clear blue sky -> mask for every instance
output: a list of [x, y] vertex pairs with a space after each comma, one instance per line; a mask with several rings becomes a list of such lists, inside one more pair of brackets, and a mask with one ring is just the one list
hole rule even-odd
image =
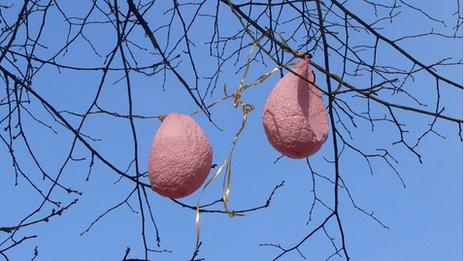
[[[341, 215], [346, 235], [347, 248], [353, 260], [462, 260], [462, 144], [459, 140], [456, 125], [440, 121], [436, 127], [446, 139], [433, 136], [427, 137], [418, 149], [423, 157], [424, 164], [420, 164], [403, 146], [390, 144], [399, 137], [393, 128], [380, 126], [370, 133], [368, 125], [361, 122], [354, 132], [355, 144], [372, 152], [380, 144], [390, 148], [399, 162], [398, 168], [407, 186], [403, 188], [394, 173], [381, 161], [374, 162], [375, 174], [371, 176], [364, 160], [350, 151], [341, 158], [341, 174], [358, 203], [367, 210], [372, 211], [391, 229], [385, 230], [366, 216], [353, 209], [346, 194], [341, 192]], [[240, 209], [263, 204], [274, 186], [285, 180], [285, 186], [277, 192], [270, 207], [243, 217], [232, 219], [224, 215], [202, 215], [202, 246], [200, 256], [212, 260], [269, 260], [278, 253], [274, 248], [259, 247], [259, 243], [274, 243], [291, 246], [305, 236], [328, 212], [318, 204], [313, 221], [307, 226], [308, 212], [312, 201], [311, 178], [305, 160], [282, 159], [276, 164], [272, 163], [279, 155], [267, 142], [261, 123], [262, 110], [268, 95], [278, 79], [276, 75], [257, 88], [249, 90], [242, 99], [255, 105], [255, 109], [237, 147], [233, 165], [234, 174], [231, 201], [231, 208]], [[74, 153], [75, 158], [85, 157], [86, 161], [70, 163], [65, 169], [62, 182], [83, 192], [78, 204], [60, 217], [19, 232], [18, 236], [35, 234], [39, 237], [10, 252], [12, 260], [25, 260], [32, 257], [34, 247], [38, 246], [40, 260], [116, 260], [122, 257], [127, 246], [132, 249], [130, 257], [143, 258], [140, 218], [125, 205], [108, 215], [83, 237], [79, 235], [99, 214], [124, 199], [134, 185], [125, 180], [113, 185], [119, 176], [97, 161], [89, 181], [85, 181], [90, 154], [80, 143]], [[86, 109], [95, 93], [101, 74], [65, 70], [60, 74], [55, 68], [46, 67], [37, 74], [32, 86], [57, 108], [81, 112]], [[195, 241], [195, 214], [150, 191], [150, 200], [160, 232], [162, 248], [174, 252], [150, 255], [155, 260], [185, 260], [191, 256]], [[132, 79], [136, 114], [157, 115], [172, 112], [189, 113], [196, 110], [195, 105], [173, 77], [168, 77], [165, 92], [161, 88], [162, 76], [149, 77], [133, 74]], [[14, 187], [14, 175], [6, 148], [0, 145], [0, 226], [13, 225], [37, 206], [42, 200], [23, 179]], [[133, 156], [129, 121], [103, 116], [90, 116], [83, 129], [85, 133], [101, 140], [93, 144], [120, 169], [126, 169]], [[26, 117], [25, 130], [38, 157], [50, 173], [55, 176], [68, 151], [72, 137], [68, 131], [55, 124], [58, 136]], [[241, 121], [241, 111], [233, 108], [228, 100], [212, 110], [214, 119], [225, 131], [218, 131], [203, 115], [194, 116], [207, 133], [214, 149], [214, 162], [220, 164], [230, 148], [232, 138]], [[460, 40], [452, 41], [427, 37], [420, 40], [400, 42], [402, 46], [428, 64], [444, 57], [462, 58], [462, 44]], [[127, 114], [126, 87], [120, 73], [110, 73], [98, 105], [109, 110]], [[209, 40], [211, 20], [202, 17], [192, 29], [191, 34], [197, 45], [194, 55], [202, 73], [211, 73], [215, 62], [207, 57], [209, 48], [203, 44]], [[417, 22], [423, 20], [410, 11], [400, 15], [394, 24], [384, 23], [385, 34], [393, 38], [427, 31], [428, 26]], [[46, 59], [66, 38], [66, 28], [55, 8], [49, 15], [49, 26], [45, 29], [43, 41], [51, 49], [39, 51]], [[83, 40], [78, 40], [60, 61], [68, 65], [101, 66], [102, 62]], [[152, 139], [159, 125], [159, 120], [136, 120], [139, 144], [140, 166], [145, 172]], [[98, 24], [86, 30], [86, 35], [104, 55], [115, 45], [114, 31]], [[301, 247], [303, 254], [311, 260], [323, 260], [332, 253], [330, 242], [320, 233]], [[442, 102], [450, 116], [462, 117], [462, 92], [447, 86], [442, 90]], [[333, 168], [323, 158], [333, 159], [333, 152], [329, 141], [310, 161], [316, 171], [333, 179]], [[427, 9], [453, 26], [454, 1], [427, 1]], [[431, 77], [419, 77], [406, 86], [430, 104], [434, 81]], [[412, 129], [426, 130], [429, 118], [408, 113], [400, 113], [400, 117]], [[234, 73], [238, 67], [228, 64], [219, 83], [235, 88], [241, 78]], [[320, 197], [332, 205], [332, 185], [318, 178], [317, 189]], [[217, 199], [221, 192], [221, 182], [216, 182], [202, 198], [205, 203]], [[19, 158], [36, 182], [42, 177], [28, 157]], [[224, 15], [223, 31], [231, 33], [239, 26], [231, 15]], [[443, 75], [462, 83], [462, 69], [445, 69], [441, 71]], [[65, 3], [63, 9], [80, 14], [89, 7], [85, 4]], [[166, 22], [170, 18], [151, 14], [146, 17], [152, 26]], [[380, 59], [386, 63], [396, 60], [400, 54], [384, 50]], [[29, 108], [49, 123], [51, 118], [34, 102]], [[250, 80], [274, 66], [252, 66]], [[52, 195], [66, 203], [76, 198], [58, 191]], [[158, 63], [160, 58], [146, 55], [140, 59], [140, 64]], [[152, 49], [138, 30], [136, 39], [140, 45]], [[369, 8], [351, 4], [355, 13], [362, 14]], [[193, 205], [199, 197], [197, 193], [182, 200]], [[340, 242], [333, 222], [327, 231]], [[149, 226], [149, 244], [154, 247], [154, 229]], [[179, 70], [186, 75], [188, 62], [185, 56]], [[283, 260], [299, 260], [298, 252], [286, 255]], [[222, 89], [207, 99], [212, 101], [222, 96]], [[27, 155], [24, 146], [18, 146], [16, 152], [20, 155]], [[322, 65], [322, 52], [316, 52], [315, 61]], [[434, 27], [445, 32], [450, 31], [436, 23]], [[65, 115], [74, 124], [78, 124], [77, 118]], [[138, 205], [134, 196], [130, 202], [135, 209]], [[319, 73], [318, 78], [322, 88], [326, 88]], [[39, 217], [51, 210], [49, 206]]]

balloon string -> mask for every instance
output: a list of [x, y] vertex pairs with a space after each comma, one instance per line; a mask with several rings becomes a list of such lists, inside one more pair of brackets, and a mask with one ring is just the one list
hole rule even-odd
[[[200, 219], [200, 201], [203, 194], [206, 189], [213, 181], [218, 178], [224, 169], [226, 173], [223, 180], [223, 193], [222, 198], [224, 210], [230, 217], [243, 216], [243, 213], [237, 214], [234, 210], [230, 210], [228, 205], [230, 198], [232, 174], [232, 156], [239, 138], [245, 127], [247, 122], [249, 113], [254, 110], [254, 106], [250, 104], [246, 104], [241, 101], [241, 94], [245, 89], [245, 83], [249, 70], [252, 59], [251, 58], [253, 51], [257, 45], [256, 43], [252, 45], [248, 54], [247, 64], [242, 78], [236, 92], [229, 96], [226, 89], [226, 84], [224, 87], [224, 91], [227, 98], [232, 97], [234, 98], [233, 105], [236, 109], [239, 105], [242, 109], [242, 123], [232, 142], [232, 147], [224, 161], [223, 161], [214, 175], [210, 178], [207, 181], [203, 187], [196, 205], [196, 214], [195, 218], [196, 228], [196, 248], [198, 249], [200, 242], [200, 226], [201, 228]], [[224, 98], [220, 100], [227, 99]], [[217, 104], [218, 102], [212, 104]]]
[[[201, 191], [199, 198], [196, 205], [196, 213], [195, 217], [196, 231], [196, 249], [198, 249], [200, 245], [200, 240], [201, 224], [200, 215], [201, 211], [200, 207], [200, 203], [202, 196], [207, 188], [220, 176], [223, 171], [225, 171], [223, 182], [223, 190], [222, 199], [224, 210], [228, 215], [229, 217], [244, 216], [244, 213], [237, 213], [233, 210], [229, 210], [229, 204], [231, 191], [232, 171], [232, 157], [240, 136], [247, 124], [249, 115], [254, 109], [254, 105], [244, 103], [241, 99], [241, 94], [249, 88], [257, 86], [266, 80], [282, 68], [283, 66], [277, 66], [270, 71], [262, 75], [250, 84], [245, 84], [252, 61], [252, 52], [259, 44], [261, 37], [252, 45], [248, 54], [247, 63], [243, 76], [236, 91], [229, 95], [227, 92], [226, 85], [224, 85], [224, 89], [225, 97], [222, 98], [207, 106], [208, 109], [229, 98], [233, 98], [233, 105], [235, 108], [240, 107], [242, 108], [242, 121], [240, 127], [236, 133], [232, 142], [232, 147], [227, 156], [218, 168], [215, 174], [207, 180]], [[293, 56], [285, 66], [292, 66]], [[197, 111], [191, 114], [191, 116], [199, 112]]]
[[231, 185], [232, 175], [232, 156], [237, 144], [239, 138], [245, 127], [247, 123], [249, 113], [254, 110], [254, 106], [250, 104], [242, 104], [242, 108], [243, 116], [241, 125], [239, 129], [235, 135], [232, 143], [232, 147], [228, 154], [228, 155], [218, 168], [216, 172], [213, 176], [209, 178], [203, 187], [196, 205], [196, 215], [195, 219], [196, 227], [196, 246], [198, 249], [200, 242], [200, 201], [202, 196], [207, 187], [209, 187], [220, 175], [224, 170], [225, 172], [223, 183], [223, 193], [222, 198], [224, 210], [230, 217], [242, 216], [246, 215], [242, 213], [237, 213], [233, 210], [230, 210], [228, 204], [230, 200]]

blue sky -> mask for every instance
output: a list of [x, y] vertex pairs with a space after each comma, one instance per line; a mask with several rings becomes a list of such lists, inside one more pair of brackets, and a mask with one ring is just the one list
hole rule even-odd
[[[341, 216], [346, 235], [347, 248], [353, 260], [462, 260], [462, 144], [459, 140], [456, 125], [440, 121], [436, 128], [446, 139], [434, 136], [427, 137], [418, 149], [423, 158], [423, 165], [403, 146], [390, 144], [398, 138], [392, 126], [380, 125], [371, 133], [369, 124], [360, 121], [353, 133], [355, 144], [370, 151], [381, 145], [391, 149], [399, 163], [397, 167], [407, 185], [404, 189], [395, 174], [384, 162], [373, 162], [375, 174], [371, 175], [364, 160], [348, 150], [340, 160], [341, 174], [357, 202], [367, 210], [372, 211], [391, 229], [386, 230], [353, 208], [346, 193], [341, 193]], [[243, 217], [231, 218], [224, 215], [202, 215], [202, 246], [200, 256], [212, 260], [269, 260], [278, 253], [275, 248], [260, 247], [261, 242], [293, 246], [329, 213], [319, 204], [316, 208], [313, 221], [307, 226], [308, 212], [312, 201], [310, 173], [305, 161], [285, 158], [273, 164], [279, 155], [267, 142], [261, 122], [262, 110], [268, 95], [280, 76], [275, 75], [259, 86], [246, 92], [242, 100], [255, 106], [234, 154], [231, 206], [235, 210], [263, 204], [274, 187], [285, 179], [285, 185], [277, 191], [270, 207]], [[131, 257], [143, 257], [140, 217], [125, 204], [99, 222], [84, 236], [79, 235], [102, 212], [123, 200], [134, 186], [126, 180], [113, 184], [119, 177], [99, 161], [95, 165], [89, 181], [85, 181], [91, 154], [79, 143], [73, 156], [87, 160], [70, 163], [64, 170], [62, 182], [82, 192], [78, 203], [61, 217], [19, 232], [19, 236], [35, 234], [39, 237], [8, 253], [13, 260], [22, 260], [32, 257], [34, 247], [38, 246], [40, 260], [112, 260], [121, 258], [127, 246], [131, 248]], [[66, 70], [59, 73], [54, 67], [45, 67], [37, 75], [33, 83], [34, 88], [57, 108], [80, 112], [86, 109], [95, 93], [101, 74]], [[184, 260], [190, 257], [195, 243], [195, 214], [150, 191], [149, 197], [160, 232], [162, 249], [170, 249], [172, 253], [151, 254], [153, 260]], [[136, 115], [158, 115], [173, 112], [189, 113], [196, 110], [194, 103], [173, 77], [168, 77], [165, 91], [161, 89], [162, 76], [149, 77], [133, 74], [132, 78]], [[121, 169], [126, 169], [133, 156], [129, 121], [104, 116], [90, 116], [83, 129], [85, 133], [101, 140], [92, 144]], [[0, 147], [0, 226], [12, 225], [35, 208], [41, 199], [23, 179], [14, 187], [14, 176], [6, 147]], [[56, 134], [25, 117], [25, 130], [33, 149], [50, 174], [56, 175], [68, 152], [72, 135], [55, 123]], [[229, 151], [234, 133], [240, 125], [242, 111], [233, 108], [230, 100], [212, 109], [213, 117], [225, 131], [219, 131], [202, 115], [194, 116], [208, 135], [214, 149], [213, 162], [220, 164]], [[452, 41], [428, 37], [413, 41], [403, 41], [400, 45], [426, 63], [431, 63], [442, 57], [462, 58], [462, 44], [460, 40]], [[120, 73], [110, 73], [98, 104], [108, 110], [127, 113], [126, 87]], [[206, 74], [213, 70], [213, 60], [208, 58], [208, 48], [204, 43], [209, 40], [210, 20], [203, 17], [191, 31], [192, 40], [198, 43], [194, 55], [201, 70]], [[413, 12], [404, 12], [394, 24], [384, 23], [385, 34], [393, 38], [426, 31], [429, 25], [416, 22], [424, 20]], [[49, 14], [50, 23], [44, 32], [43, 43], [50, 48], [38, 51], [46, 57], [62, 44], [67, 31], [56, 9]], [[145, 172], [152, 139], [160, 123], [153, 119], [136, 121], [141, 169]], [[58, 58], [61, 63], [86, 66], [101, 66], [102, 62], [81, 39], [74, 44], [65, 57]], [[330, 243], [321, 232], [299, 249], [311, 260], [323, 260], [333, 252]], [[86, 30], [86, 35], [103, 55], [115, 45], [114, 32], [103, 26], [95, 25]], [[462, 92], [444, 85], [441, 95], [447, 114], [462, 118]], [[311, 165], [319, 173], [333, 179], [333, 168], [324, 158], [333, 159], [331, 143], [327, 142], [319, 152], [310, 158]], [[433, 100], [434, 79], [422, 75], [407, 85], [413, 93], [429, 104]], [[453, 4], [430, 0], [426, 8], [452, 25]], [[398, 113], [411, 129], [425, 130], [430, 118], [409, 113]], [[228, 64], [218, 85], [226, 84], [233, 90], [238, 84], [241, 76], [234, 74], [239, 65]], [[324, 201], [332, 204], [332, 184], [317, 178], [317, 193]], [[396, 62], [401, 66], [407, 63], [395, 52], [387, 50], [380, 54], [380, 62]], [[214, 201], [221, 193], [221, 182], [217, 182], [202, 196], [202, 202]], [[462, 68], [449, 69], [444, 66], [440, 73], [462, 84]], [[19, 158], [35, 181], [40, 181], [41, 176], [28, 157], [24, 156]], [[254, 79], [274, 66], [253, 65], [249, 78]], [[222, 17], [235, 23], [224, 23], [223, 33], [235, 31], [239, 25], [230, 14]], [[52, 122], [49, 115], [35, 103], [28, 107], [46, 121]], [[78, 13], [89, 7], [66, 2], [62, 8]], [[58, 190], [52, 195], [66, 203], [77, 197]], [[145, 18], [153, 24], [166, 22], [168, 18], [151, 13]], [[140, 64], [158, 63], [160, 58], [148, 55], [140, 58]], [[359, 15], [369, 11], [368, 7], [351, 3], [352, 10]], [[339, 242], [338, 232], [332, 221], [326, 230]], [[192, 81], [185, 59], [178, 69]], [[136, 39], [143, 47], [152, 48], [139, 31]], [[154, 228], [148, 227], [148, 239], [151, 246], [155, 245]], [[200, 194], [196, 193], [181, 201], [194, 205]], [[288, 253], [284, 260], [299, 260], [299, 253]], [[24, 146], [17, 145], [17, 155], [27, 155]], [[322, 52], [316, 52], [313, 59], [322, 65]], [[208, 102], [221, 97], [223, 90], [217, 90]], [[79, 123], [76, 117], [65, 115], [72, 124]], [[321, 87], [326, 88], [321, 74], [317, 74]], [[137, 202], [134, 196], [129, 202], [136, 209]], [[450, 30], [436, 25], [437, 30]], [[43, 213], [52, 210], [49, 205]], [[163, 39], [161, 31], [156, 34]], [[365, 40], [353, 38], [354, 42]], [[412, 131], [410, 139], [415, 141]]]

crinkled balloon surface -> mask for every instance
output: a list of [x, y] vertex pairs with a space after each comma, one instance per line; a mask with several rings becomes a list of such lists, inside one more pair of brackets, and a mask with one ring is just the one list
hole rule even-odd
[[289, 157], [298, 159], [307, 157], [317, 152], [326, 140], [328, 135], [328, 126], [327, 115], [320, 91], [314, 85], [314, 77], [310, 70], [310, 64], [308, 59], [302, 59], [292, 70], [297, 74], [309, 80], [308, 82], [290, 72], [280, 79], [272, 91], [264, 108], [263, 121], [264, 129], [269, 141], [274, 148], [281, 153]]
[[176, 113], [171, 113], [165, 117], [160, 126], [153, 141], [149, 161], [148, 174], [152, 189], [156, 192], [163, 196], [171, 198], [181, 198], [189, 195], [196, 191], [204, 182], [211, 168], [212, 160], [212, 148], [202, 128], [189, 116]]

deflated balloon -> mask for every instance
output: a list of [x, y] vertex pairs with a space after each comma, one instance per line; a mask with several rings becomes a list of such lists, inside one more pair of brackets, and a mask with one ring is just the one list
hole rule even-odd
[[[271, 145], [279, 152], [289, 157], [298, 159], [307, 157], [317, 152], [326, 140], [328, 135], [328, 126], [327, 115], [320, 91], [315, 85], [313, 74], [310, 71], [310, 64], [307, 58], [301, 61], [292, 69], [297, 75], [289, 72], [282, 78], [281, 78], [272, 91], [264, 108], [263, 121], [264, 130]], [[307, 80], [301, 79], [298, 74]]]
[[149, 158], [148, 174], [152, 189], [160, 195], [171, 198], [181, 198], [189, 195], [196, 191], [204, 182], [211, 168], [212, 160], [212, 148], [202, 128], [189, 116], [176, 113], [171, 113], [165, 117], [153, 140], [151, 152]]

